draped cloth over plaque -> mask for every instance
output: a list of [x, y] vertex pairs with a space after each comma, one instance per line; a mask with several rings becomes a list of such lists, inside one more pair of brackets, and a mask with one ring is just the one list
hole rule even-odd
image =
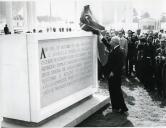
[[81, 15], [80, 20], [80, 25], [82, 29], [86, 31], [91, 31], [93, 34], [97, 34], [98, 36], [99, 32], [100, 31], [105, 30], [105, 27], [97, 23], [95, 19], [92, 14], [91, 9], [90, 11], [90, 7], [91, 6], [87, 5], [86, 6], [85, 5]]
[[[84, 6], [80, 19], [80, 28], [81, 26], [82, 30], [87, 31], [89, 31], [93, 33], [94, 34], [99, 35], [99, 33], [102, 33], [100, 32], [105, 30], [105, 27], [97, 23], [97, 22], [94, 17], [92, 13], [89, 5], [85, 5], [87, 6]], [[105, 45], [98, 40], [98, 58], [102, 65], [103, 66], [107, 63], [108, 57], [108, 56], [105, 51]]]

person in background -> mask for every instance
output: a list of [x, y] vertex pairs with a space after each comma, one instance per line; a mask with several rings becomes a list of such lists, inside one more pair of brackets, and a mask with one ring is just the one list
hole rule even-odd
[[162, 39], [161, 42], [161, 46], [156, 50], [156, 54], [157, 56], [155, 58], [155, 76], [156, 80], [157, 90], [159, 97], [163, 97], [164, 98], [165, 93], [164, 89], [165, 90], [164, 86], [165, 86], [162, 81], [163, 81], [162, 78], [162, 71], [166, 58], [166, 40]]
[[119, 33], [116, 29], [114, 33], [115, 33], [115, 36], [118, 36], [118, 32]]
[[161, 28], [160, 33], [163, 34], [164, 32], [163, 28], [162, 30]]
[[162, 45], [166, 43], [165, 40], [161, 40], [161, 47], [156, 50], [156, 54], [157, 56], [155, 58], [155, 81], [156, 79], [155, 83], [156, 81], [157, 92], [159, 97], [163, 97], [164, 95], [164, 87], [162, 81], [162, 68], [164, 64], [165, 60], [166, 52], [164, 52], [165, 47], [166, 46]]
[[111, 38], [117, 35], [115, 35], [115, 30], [110, 30], [110, 36]]
[[162, 34], [160, 33], [159, 32], [158, 36], [159, 42], [162, 38]]
[[134, 75], [134, 66], [136, 59], [136, 55], [137, 51], [136, 46], [136, 37], [130, 29], [128, 32], [127, 42], [128, 40], [128, 51], [126, 65], [126, 75], [129, 76]]
[[[107, 62], [108, 58], [108, 54], [109, 50], [102, 42], [100, 39], [101, 39], [99, 35], [98, 38], [98, 77], [99, 81], [101, 81], [105, 80], [104, 75], [105, 74], [104, 71], [104, 67]], [[111, 38], [108, 32], [107, 31], [103, 31], [101, 32], [103, 36], [104, 34], [105, 36], [105, 38], [109, 44]]]
[[127, 39], [124, 38], [123, 31], [119, 31], [119, 34], [118, 35], [120, 40], [119, 45], [120, 43], [120, 48], [124, 50], [125, 57], [127, 57], [128, 50], [128, 46]]
[[7, 25], [7, 23], [4, 28], [4, 33], [7, 34], [11, 34]]
[[[130, 52], [128, 51], [128, 53], [127, 53], [126, 64], [125, 65], [126, 66], [125, 69], [126, 69], [126, 76], [128, 76], [129, 75], [128, 70], [129, 70], [129, 56], [131, 56], [129, 54]], [[126, 39], [127, 39], [128, 47], [129, 48], [129, 44], [131, 41], [132, 34], [133, 34], [131, 30], [128, 30], [128, 33], [127, 33], [128, 35], [127, 35]], [[130, 50], [128, 49], [128, 50]]]
[[155, 52], [155, 47], [152, 43], [153, 41], [153, 37], [151, 36], [149, 36], [147, 41], [144, 46], [143, 54], [143, 58], [144, 64], [145, 65], [144, 68], [143, 72], [144, 72], [144, 83], [145, 89], [146, 87], [148, 91], [154, 91], [154, 71], [155, 57], [156, 53]]
[[137, 29], [136, 34], [137, 38], [140, 39], [141, 31], [141, 29]]
[[[121, 29], [118, 34], [120, 40], [119, 45], [120, 43], [120, 47], [123, 51], [124, 55], [124, 64], [125, 64], [127, 60], [125, 59], [127, 59], [128, 47], [127, 39], [125, 38], [123, 33], [124, 33]], [[125, 69], [125, 66], [122, 68]]]
[[147, 41], [148, 37], [148, 33], [144, 33], [145, 38]]
[[137, 56], [136, 71], [136, 75], [141, 82], [143, 79], [143, 73], [142, 75], [143, 71], [143, 69], [142, 71], [144, 63], [143, 58], [144, 43], [145, 44], [147, 42], [143, 35], [141, 35], [140, 38], [140, 40], [137, 46]]
[[160, 46], [160, 41], [158, 37], [158, 33], [157, 32], [153, 34], [153, 39], [154, 37], [153, 44], [155, 46], [155, 50], [157, 50]]
[[122, 28], [121, 30], [124, 37], [125, 37], [125, 30]]

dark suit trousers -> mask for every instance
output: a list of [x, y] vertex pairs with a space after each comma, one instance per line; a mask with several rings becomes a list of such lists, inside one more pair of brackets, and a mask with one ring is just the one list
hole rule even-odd
[[125, 111], [129, 110], [128, 109], [124, 101], [124, 100], [121, 87], [121, 79], [120, 75], [118, 76], [114, 76], [110, 78], [109, 78], [108, 82], [109, 86], [110, 100], [111, 98], [112, 109], [120, 109]]

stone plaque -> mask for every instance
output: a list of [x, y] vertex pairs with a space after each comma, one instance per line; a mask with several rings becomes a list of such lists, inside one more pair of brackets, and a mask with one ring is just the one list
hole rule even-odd
[[83, 38], [79, 38], [48, 40], [39, 40], [39, 49], [40, 79], [40, 103], [41, 108], [42, 108], [60, 100], [61, 100], [66, 97], [82, 90], [93, 85], [94, 78], [93, 69], [94, 71], [93, 64], [93, 42], [88, 38], [93, 38], [91, 37]]

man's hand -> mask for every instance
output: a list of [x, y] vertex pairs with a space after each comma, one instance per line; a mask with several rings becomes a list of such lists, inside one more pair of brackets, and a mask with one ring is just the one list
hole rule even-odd
[[109, 77], [113, 77], [115, 75], [113, 74], [115, 73], [111, 72]]
[[100, 43], [102, 43], [102, 41], [101, 41], [104, 37], [99, 31], [99, 35]]

